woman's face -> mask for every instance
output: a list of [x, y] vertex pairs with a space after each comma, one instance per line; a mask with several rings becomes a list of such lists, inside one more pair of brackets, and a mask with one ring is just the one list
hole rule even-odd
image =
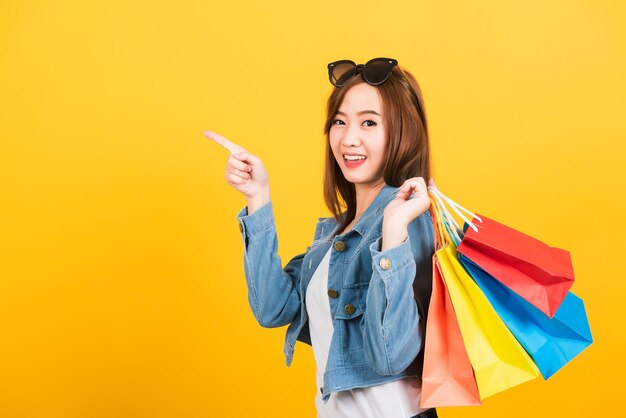
[[[333, 120], [330, 130], [330, 145], [335, 158], [339, 165], [348, 182], [375, 185], [382, 176], [384, 152], [387, 139], [383, 119], [382, 100], [377, 88], [366, 83], [362, 83], [352, 87], [346, 94], [338, 111]], [[352, 162], [346, 160], [346, 154], [358, 155], [366, 157], [364, 161], [358, 160]]]

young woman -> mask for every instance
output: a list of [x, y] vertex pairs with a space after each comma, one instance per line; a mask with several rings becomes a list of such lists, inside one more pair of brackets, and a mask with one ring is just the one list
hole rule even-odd
[[[291, 363], [296, 340], [312, 345], [316, 362], [317, 391], [315, 401], [319, 417], [400, 418], [437, 416], [436, 411], [419, 409], [425, 328], [432, 281], [433, 229], [425, 178], [430, 178], [428, 130], [421, 91], [414, 77], [391, 58], [374, 58], [364, 65], [345, 60], [328, 64], [329, 77], [334, 88], [329, 98], [324, 132], [327, 138], [324, 183], [325, 202], [333, 216], [318, 220], [311, 246], [290, 260], [284, 268], [277, 253], [278, 244], [267, 174], [259, 158], [213, 132], [205, 134], [231, 151], [225, 176], [228, 183], [245, 195], [248, 204], [237, 213], [244, 249], [244, 266], [250, 306], [258, 322], [266, 328], [288, 325], [284, 347], [287, 365]], [[342, 212], [341, 198], [347, 209]]]

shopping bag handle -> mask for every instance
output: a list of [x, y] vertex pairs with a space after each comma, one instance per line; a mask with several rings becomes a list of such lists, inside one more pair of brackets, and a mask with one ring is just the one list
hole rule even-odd
[[454, 241], [456, 245], [459, 245], [462, 237], [458, 234], [461, 230], [456, 222], [450, 213], [447, 209], [440, 196], [433, 192], [432, 195], [435, 199], [437, 203], [436, 205], [443, 221], [443, 226], [449, 234], [452, 241]]
[[440, 213], [436, 201], [432, 195], [429, 195], [429, 199], [431, 203], [429, 209], [431, 215], [434, 232], [434, 250], [436, 251], [444, 247], [444, 244], [448, 241], [448, 237], [444, 235], [441, 224]]
[[446, 201], [454, 211], [458, 215], [476, 232], [478, 232], [478, 229], [474, 223], [465, 217], [459, 210], [459, 209], [465, 212], [478, 221], [482, 223], [482, 219], [472, 212], [455, 202], [451, 199], [441, 193], [440, 190], [433, 186], [427, 186], [427, 190], [433, 194], [440, 204], [444, 211], [449, 217], [457, 230], [462, 231], [462, 228], [460, 228], [454, 219], [447, 210], [445, 206], [442, 201], [442, 199]]
[[453, 235], [452, 228], [449, 224], [448, 220], [445, 220], [446, 216], [443, 212], [442, 206], [434, 194], [430, 193], [429, 197], [431, 204], [430, 208], [433, 220], [433, 226], [436, 232], [435, 241], [435, 248], [438, 249], [443, 247], [451, 242], [458, 246], [460, 242], [459, 238]]

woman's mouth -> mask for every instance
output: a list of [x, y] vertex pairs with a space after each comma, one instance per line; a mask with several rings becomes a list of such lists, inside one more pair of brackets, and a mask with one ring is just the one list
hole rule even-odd
[[352, 159], [347, 159], [345, 155], [343, 156], [344, 160], [344, 164], [345, 164], [347, 168], [356, 168], [360, 166], [365, 162], [366, 158], [367, 157], [358, 157], [358, 159], [355, 157], [349, 157]]

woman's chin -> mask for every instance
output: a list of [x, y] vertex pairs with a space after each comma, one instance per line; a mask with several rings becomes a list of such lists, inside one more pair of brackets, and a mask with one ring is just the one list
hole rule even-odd
[[371, 183], [371, 180], [368, 180], [367, 178], [360, 176], [345, 176], [345, 178], [347, 181], [356, 185], [357, 184], [363, 184], [367, 183], [367, 184]]
[[355, 175], [350, 173], [347, 175], [346, 176], [344, 172], [344, 177], [348, 182], [353, 183], [360, 183], [364, 181], [364, 178], [361, 176], [355, 176]]

